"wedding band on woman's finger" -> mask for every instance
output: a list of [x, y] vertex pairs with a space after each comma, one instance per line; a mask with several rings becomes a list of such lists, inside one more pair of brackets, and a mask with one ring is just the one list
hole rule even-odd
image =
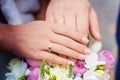
[[54, 43], [50, 43], [48, 47], [48, 52], [52, 53], [52, 44]]
[[64, 23], [64, 20], [56, 20], [57, 23]]

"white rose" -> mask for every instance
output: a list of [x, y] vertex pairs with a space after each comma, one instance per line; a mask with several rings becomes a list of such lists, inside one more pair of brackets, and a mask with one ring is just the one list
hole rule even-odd
[[[11, 64], [13, 65], [12, 66], [8, 66], [11, 70], [11, 72], [5, 74], [6, 78], [6, 80], [17, 80], [21, 77], [25, 75], [27, 68], [27, 64], [25, 62], [21, 61], [20, 63], [19, 59], [17, 62], [19, 62], [14, 64], [16, 65]], [[17, 60], [15, 59], [14, 59], [11, 61], [10, 62], [9, 65], [11, 65], [10, 63], [13, 63]]]
[[97, 41], [92, 45], [90, 47], [91, 51], [94, 52], [98, 53], [101, 49], [102, 47], [102, 42], [101, 41]]

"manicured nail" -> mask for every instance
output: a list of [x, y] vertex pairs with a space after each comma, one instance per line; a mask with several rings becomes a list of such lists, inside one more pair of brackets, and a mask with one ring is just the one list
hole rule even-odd
[[70, 61], [68, 61], [68, 64], [70, 64], [74, 65], [74, 62]]
[[91, 53], [91, 50], [87, 48], [83, 51], [88, 54]]
[[85, 37], [83, 37], [82, 40], [84, 43], [88, 43], [90, 41]]
[[81, 60], [83, 60], [87, 57], [85, 55], [81, 54], [80, 53], [79, 58]]
[[96, 33], [97, 38], [101, 39], [101, 36], [99, 32]]

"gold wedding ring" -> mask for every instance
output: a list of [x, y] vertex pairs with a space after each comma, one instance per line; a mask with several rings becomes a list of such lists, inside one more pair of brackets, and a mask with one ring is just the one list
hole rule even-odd
[[50, 43], [48, 47], [48, 52], [52, 53], [52, 43]]
[[57, 23], [64, 23], [64, 19], [58, 19], [54, 21]]

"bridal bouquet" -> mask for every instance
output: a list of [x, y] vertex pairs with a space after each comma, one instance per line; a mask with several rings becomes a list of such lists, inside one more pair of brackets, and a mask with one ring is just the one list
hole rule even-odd
[[[8, 65], [8, 69], [11, 71], [5, 74], [6, 78], [6, 80], [110, 80], [111, 76], [110, 75], [110, 70], [114, 67], [115, 63], [115, 60], [110, 51], [106, 50], [101, 50], [102, 44], [102, 43], [98, 41], [96, 42], [90, 46], [90, 48], [92, 51], [92, 53], [88, 55], [87, 56], [84, 61], [82, 61], [78, 60], [74, 65], [70, 64], [69, 66], [65, 66], [51, 63], [46, 62], [46, 61], [44, 58], [40, 63], [39, 61], [40, 66], [36, 66], [37, 62], [32, 62], [29, 60], [28, 59], [26, 63], [24, 60], [14, 59], [11, 60]], [[33, 66], [27, 65], [30, 64], [31, 64], [31, 62]]]

